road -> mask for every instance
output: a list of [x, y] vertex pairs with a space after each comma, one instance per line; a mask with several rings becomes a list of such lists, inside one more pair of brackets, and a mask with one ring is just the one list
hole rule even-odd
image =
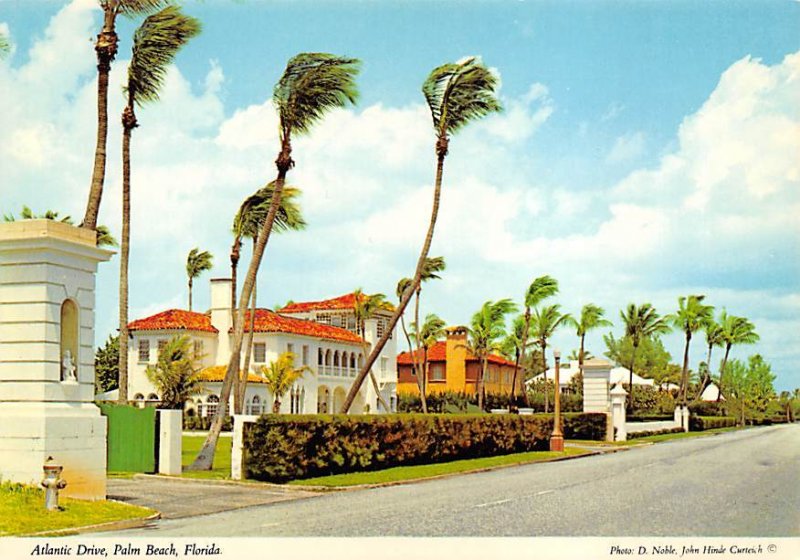
[[160, 521], [149, 528], [123, 533], [132, 536], [164, 537], [173, 536], [650, 536], [800, 536], [800, 424], [749, 429], [715, 436], [684, 439], [626, 451], [559, 462], [524, 466], [406, 485], [328, 494], [313, 498], [192, 518]]

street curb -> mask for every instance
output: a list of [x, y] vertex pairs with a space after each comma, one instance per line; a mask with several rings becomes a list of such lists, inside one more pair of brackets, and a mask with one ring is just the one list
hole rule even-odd
[[304, 491], [309, 491], [309, 489], [331, 490], [327, 487], [301, 486], [293, 486], [257, 481], [243, 481], [224, 479], [204, 479], [155, 474], [136, 473], [131, 479], [148, 479], [163, 480], [172, 482], [189, 483], [196, 483], [211, 486], [228, 486], [263, 487], [283, 490]]
[[[128, 519], [78, 527], [73, 527], [49, 531], [45, 531], [18, 536], [23, 537], [39, 537], [62, 536], [68, 536], [92, 532], [107, 532], [111, 531], [132, 529], [144, 527], [151, 522], [160, 519], [162, 514], [160, 512], [156, 512], [147, 517]], [[124, 503], [117, 500], [107, 500], [119, 503]]]

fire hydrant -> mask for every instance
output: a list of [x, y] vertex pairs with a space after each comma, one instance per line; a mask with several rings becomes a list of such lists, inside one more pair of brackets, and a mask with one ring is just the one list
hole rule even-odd
[[45, 506], [48, 511], [59, 510], [58, 501], [58, 491], [66, 487], [67, 482], [59, 477], [63, 470], [63, 466], [55, 464], [53, 457], [49, 456], [43, 466], [44, 474], [44, 478], [41, 483], [46, 490], [45, 497]]

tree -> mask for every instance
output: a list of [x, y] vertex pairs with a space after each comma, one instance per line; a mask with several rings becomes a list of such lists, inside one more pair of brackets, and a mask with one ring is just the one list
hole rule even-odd
[[108, 120], [107, 106], [110, 69], [118, 49], [118, 37], [115, 30], [116, 16], [121, 14], [130, 18], [153, 13], [166, 4], [168, 0], [98, 0], [103, 12], [103, 25], [95, 44], [98, 73], [97, 114], [97, 125], [96, 144], [91, 185], [82, 227], [95, 230], [101, 201], [105, 175]]
[[192, 248], [187, 257], [186, 268], [188, 279], [189, 310], [192, 311], [192, 296], [193, 280], [198, 277], [203, 272], [209, 270], [213, 267], [213, 255], [207, 251], [201, 251], [197, 248]]
[[467, 348], [478, 360], [481, 366], [481, 370], [477, 380], [476, 389], [478, 400], [478, 406], [482, 411], [485, 398], [485, 378], [489, 354], [501, 350], [500, 341], [505, 335], [505, 316], [516, 311], [518, 307], [509, 299], [502, 299], [497, 301], [486, 301], [478, 312], [473, 315], [470, 325], [467, 330], [468, 337]]
[[98, 347], [95, 356], [95, 387], [97, 392], [106, 392], [118, 388], [119, 337], [120, 336], [109, 336], [103, 347]]
[[[273, 93], [273, 103], [279, 114], [279, 135], [281, 147], [275, 162], [278, 173], [274, 185], [273, 197], [260, 231], [239, 300], [238, 315], [244, 316], [254, 288], [256, 276], [278, 211], [287, 174], [294, 165], [291, 140], [294, 135], [307, 133], [330, 110], [357, 101], [355, 78], [359, 68], [358, 59], [340, 57], [325, 53], [303, 53], [291, 58]], [[238, 372], [240, 354], [244, 336], [244, 323], [238, 320], [235, 326], [231, 353], [221, 391], [220, 404], [215, 415], [207, 438], [197, 456], [189, 468], [193, 470], [210, 470], [213, 465], [213, 456], [226, 412], [233, 381]]]
[[502, 109], [496, 94], [499, 79], [474, 56], [457, 62], [443, 65], [433, 70], [421, 87], [430, 109], [437, 141], [436, 146], [437, 165], [430, 222], [412, 280], [389, 321], [386, 331], [375, 345], [349, 391], [342, 406], [341, 412], [346, 413], [352, 404], [368, 372], [384, 347], [421, 280], [432, 241], [439, 210], [444, 161], [448, 151], [450, 137], [471, 122]]
[[[129, 65], [126, 85], [127, 103], [122, 115], [123, 138], [122, 143], [123, 174], [122, 181], [122, 231], [120, 257], [119, 304], [120, 357], [119, 366], [119, 403], [126, 403], [128, 396], [128, 373], [127, 368], [128, 332], [130, 224], [131, 177], [131, 135], [134, 128], [139, 127], [134, 108], [157, 101], [169, 66], [182, 46], [200, 32], [200, 21], [185, 15], [177, 6], [169, 6], [148, 16], [134, 33], [131, 61]], [[88, 209], [84, 225], [93, 229], [95, 217], [89, 216]]]
[[[414, 319], [414, 326], [419, 325], [420, 296], [422, 288], [422, 283], [434, 279], [440, 279], [439, 273], [445, 270], [446, 266], [444, 257], [428, 257], [425, 261], [419, 283], [416, 285], [415, 296]], [[421, 349], [419, 340], [415, 339], [415, 350], [411, 352], [412, 362], [417, 366], [416, 370], [420, 368], [418, 361], [421, 354]], [[418, 384], [420, 384], [421, 398], [421, 402], [425, 403], [426, 388], [428, 379], [425, 373], [418, 378]], [[427, 411], [426, 402], [423, 407], [423, 414]], [[422, 367], [423, 372], [426, 370]]]
[[[541, 352], [542, 356], [542, 370], [544, 373], [546, 387], [547, 375], [547, 366], [546, 357], [547, 341], [554, 333], [557, 329], [564, 326], [577, 324], [569, 313], [563, 315], [560, 311], [560, 305], [554, 304], [541, 309], [535, 308], [531, 320], [531, 330], [535, 337], [535, 341]], [[549, 401], [548, 392], [545, 390], [545, 413], [549, 412]], [[561, 390], [557, 386], [554, 390]]]
[[[235, 305], [237, 282], [237, 267], [240, 256], [241, 237], [249, 237], [253, 243], [254, 251], [258, 234], [271, 204], [274, 191], [274, 182], [271, 182], [243, 201], [234, 219], [233, 228], [235, 238], [231, 253], [231, 314], [234, 324], [238, 321]], [[298, 201], [301, 191], [297, 187], [285, 186], [280, 204], [273, 226], [276, 234], [291, 230], [303, 230], [307, 224], [303, 217]], [[248, 341], [246, 347], [244, 365], [242, 371], [235, 373], [233, 390], [234, 398], [234, 411], [237, 415], [242, 413], [249, 375], [255, 325], [257, 290], [254, 284], [251, 298], [249, 320]]]
[[[531, 313], [542, 301], [557, 294], [559, 289], [557, 280], [549, 276], [545, 275], [537, 278], [530, 284], [525, 294], [524, 299], [525, 310], [524, 315], [525, 324], [520, 346], [521, 352], [519, 361], [517, 363], [525, 363], [525, 358], [528, 345], [528, 339], [531, 332]], [[526, 405], [528, 405], [527, 391], [523, 391], [523, 397]], [[517, 377], [518, 364], [515, 368], [514, 377]]]
[[667, 315], [664, 319], [670, 323], [677, 329], [683, 331], [685, 338], [685, 344], [681, 380], [679, 392], [680, 402], [684, 407], [687, 403], [687, 392], [689, 381], [688, 375], [689, 369], [689, 352], [690, 344], [693, 334], [702, 329], [709, 320], [713, 320], [713, 306], [703, 304], [705, 295], [690, 295], [686, 297], [682, 296], [678, 298], [679, 307], [676, 313]]
[[[641, 339], [635, 355], [635, 371], [641, 376], [656, 379], [658, 371], [664, 370], [670, 363], [672, 358], [665, 348], [659, 336], [654, 336]], [[611, 332], [602, 337], [607, 347], [605, 354], [615, 365], [629, 368], [633, 358], [634, 350], [631, 337], [623, 336], [617, 340]], [[680, 366], [678, 366], [679, 374], [675, 379], [676, 385], [680, 382]]]
[[[362, 341], [362, 351], [365, 357], [368, 353], [368, 346], [365, 338], [366, 332], [366, 321], [370, 319], [380, 310], [385, 310], [390, 308], [388, 303], [384, 294], [377, 294], [367, 295], [362, 292], [361, 288], [357, 288], [353, 293], [354, 297], [353, 310], [355, 321], [359, 335]], [[380, 388], [372, 370], [370, 368], [369, 375], [378, 399], [385, 411], [392, 411], [386, 402], [381, 393]]]
[[645, 303], [638, 307], [631, 302], [624, 312], [619, 312], [624, 325], [625, 336], [630, 338], [632, 349], [629, 366], [629, 388], [630, 394], [628, 402], [628, 409], [632, 411], [634, 390], [633, 379], [637, 351], [643, 339], [647, 339], [659, 334], [665, 334], [671, 330], [664, 318], [660, 317], [650, 303]]
[[172, 409], [183, 409], [186, 400], [203, 391], [200, 373], [201, 369], [197, 364], [198, 356], [195, 355], [191, 338], [186, 335], [176, 335], [170, 339], [158, 353], [157, 363], [147, 367], [145, 372], [148, 379], [154, 386], [161, 397], [161, 408]]
[[703, 363], [698, 369], [702, 369], [702, 379], [694, 401], [695, 402], [701, 398], [703, 393], [711, 382], [711, 363], [712, 351], [715, 346], [721, 347], [725, 344], [722, 335], [722, 327], [711, 316], [703, 326], [706, 344], [708, 349], [707, 354], [707, 358], [705, 362], [705, 368], [702, 368]]
[[530, 337], [530, 326], [524, 315], [519, 315], [513, 320], [511, 330], [502, 341], [501, 346], [502, 352], [509, 358], [514, 360], [514, 371], [512, 377], [512, 382], [510, 396], [510, 401], [514, 403], [518, 374], [524, 347]]
[[[400, 314], [400, 319], [401, 327], [408, 346], [408, 351], [411, 361], [412, 374], [416, 379], [420, 393], [421, 408], [423, 413], [427, 413], [427, 403], [425, 391], [425, 381], [420, 372], [421, 368], [418, 362], [419, 357], [414, 349], [409, 332], [404, 321], [404, 314]], [[402, 300], [403, 295], [412, 283], [412, 279], [408, 278], [403, 278], [397, 283], [396, 294], [398, 299]]]
[[268, 390], [273, 394], [273, 413], [278, 414], [280, 411], [282, 397], [288, 392], [297, 380], [301, 378], [306, 371], [310, 371], [307, 366], [295, 367], [296, 354], [290, 352], [285, 352], [267, 366], [261, 366], [261, 372]]
[[607, 326], [612, 326], [611, 322], [603, 317], [605, 312], [602, 308], [594, 304], [590, 303], [583, 306], [581, 313], [580, 318], [576, 324], [576, 334], [580, 339], [580, 348], [578, 353], [579, 371], [582, 377], [583, 373], [583, 366], [585, 358], [585, 337], [587, 332], [594, 329]]
[[775, 393], [773, 384], [776, 377], [771, 371], [771, 367], [758, 353], [749, 357], [747, 365], [737, 359], [726, 364], [725, 373], [728, 379], [729, 397], [726, 406], [735, 413], [741, 426], [749, 419], [751, 420], [762, 416], [766, 411], [770, 401], [775, 397]]
[[416, 354], [421, 353], [422, 357], [422, 361], [420, 365], [420, 376], [423, 380], [421, 386], [421, 394], [423, 398], [427, 389], [427, 384], [429, 376], [429, 371], [428, 350], [439, 340], [445, 336], [445, 322], [441, 318], [434, 314], [427, 314], [423, 323], [418, 330], [416, 322], [412, 324], [412, 332], [411, 336], [415, 342], [418, 349], [412, 356], [412, 361], [416, 361]]
[[721, 337], [725, 346], [725, 353], [720, 366], [719, 381], [719, 389], [717, 399], [717, 403], [721, 400], [724, 384], [724, 376], [729, 355], [730, 350], [734, 344], [753, 344], [759, 341], [759, 336], [755, 330], [755, 326], [747, 318], [730, 315], [723, 309], [720, 315], [719, 323], [721, 328]]

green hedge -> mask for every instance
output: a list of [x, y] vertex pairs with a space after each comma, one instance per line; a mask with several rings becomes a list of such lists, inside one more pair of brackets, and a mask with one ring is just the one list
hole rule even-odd
[[690, 431], [702, 431], [719, 428], [732, 427], [736, 425], [736, 420], [734, 417], [714, 416], [699, 416], [691, 415], [689, 423]]
[[[396, 466], [433, 463], [546, 449], [552, 428], [552, 416], [486, 415], [410, 415], [347, 416], [337, 415], [264, 415], [252, 424], [246, 424], [244, 441], [246, 473], [247, 478], [276, 482], [350, 472], [383, 469]], [[566, 438], [599, 439], [605, 432], [606, 415], [602, 414], [564, 415], [564, 433]]]
[[627, 434], [627, 439], [634, 439], [646, 437], [650, 436], [663, 435], [684, 432], [683, 428], [677, 427], [675, 428], [669, 428], [657, 430], [652, 430], [636, 432]]
[[[183, 414], [183, 429], [189, 431], [206, 431], [210, 429], [210, 426], [213, 419], [212, 417], [205, 417], [191, 416], [187, 414]], [[231, 416], [226, 416], [223, 421], [222, 431], [228, 432], [233, 430], [233, 422]]]

